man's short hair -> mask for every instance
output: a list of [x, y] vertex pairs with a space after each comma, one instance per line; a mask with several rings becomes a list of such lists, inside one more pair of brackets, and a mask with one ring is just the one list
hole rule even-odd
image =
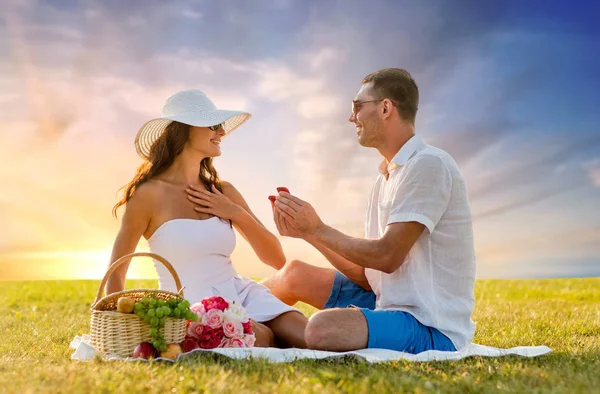
[[374, 72], [368, 75], [363, 79], [362, 84], [372, 82], [372, 90], [377, 99], [389, 99], [394, 102], [397, 109], [402, 119], [414, 125], [418, 108], [419, 94], [416, 83], [408, 71], [398, 68], [386, 68]]

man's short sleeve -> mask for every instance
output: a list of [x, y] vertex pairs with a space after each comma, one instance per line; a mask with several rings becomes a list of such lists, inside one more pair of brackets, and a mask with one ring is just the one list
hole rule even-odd
[[452, 188], [452, 177], [450, 171], [441, 158], [433, 155], [424, 154], [418, 156], [406, 165], [404, 172], [398, 180], [398, 185], [395, 185], [388, 223], [405, 222], [415, 221], [425, 225], [431, 234], [448, 206]]

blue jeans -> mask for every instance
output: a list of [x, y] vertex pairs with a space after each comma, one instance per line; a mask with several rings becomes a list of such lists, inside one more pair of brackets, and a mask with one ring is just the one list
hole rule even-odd
[[451, 340], [435, 328], [423, 325], [413, 316], [408, 312], [392, 310], [375, 310], [376, 298], [375, 293], [364, 289], [339, 272], [336, 273], [330, 296], [325, 305], [325, 309], [334, 308], [356, 307], [363, 313], [366, 319], [369, 331], [368, 338], [368, 348], [377, 348], [388, 349], [415, 354], [428, 350], [457, 351]]

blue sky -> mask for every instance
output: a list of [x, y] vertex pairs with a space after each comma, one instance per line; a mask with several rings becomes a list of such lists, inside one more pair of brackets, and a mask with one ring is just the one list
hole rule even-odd
[[[600, 275], [600, 98], [599, 5], [591, 2], [493, 1], [265, 1], [97, 1], [9, 1], [1, 6], [5, 19], [0, 22], [0, 102], [5, 110], [0, 125], [1, 153], [8, 164], [0, 172], [0, 178], [7, 190], [0, 199], [0, 212], [6, 220], [0, 239], [0, 268], [17, 258], [24, 260], [19, 277], [71, 272], [73, 276], [97, 276], [104, 268], [119, 223], [109, 216], [117, 189], [130, 179], [139, 162], [132, 145], [136, 131], [145, 120], [158, 116], [164, 99], [177, 90], [194, 87], [206, 91], [218, 106], [251, 111], [254, 118], [223, 142], [224, 155], [215, 162], [222, 176], [238, 187], [260, 218], [274, 231], [266, 196], [283, 184], [314, 205], [327, 223], [360, 237], [367, 198], [380, 158], [377, 152], [358, 146], [353, 127], [347, 121], [351, 101], [365, 75], [383, 67], [403, 67], [411, 72], [419, 85], [421, 98], [416, 128], [426, 141], [447, 150], [457, 161], [468, 183], [473, 216], [480, 277]], [[269, 274], [240, 238], [234, 261], [244, 275], [262, 276]], [[325, 266], [324, 259], [299, 241], [282, 239], [287, 255]], [[65, 251], [93, 252], [85, 271], [72, 268], [74, 263], [58, 264], [56, 254]]]

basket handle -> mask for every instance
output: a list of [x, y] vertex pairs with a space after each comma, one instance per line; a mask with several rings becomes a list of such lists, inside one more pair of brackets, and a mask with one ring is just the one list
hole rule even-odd
[[104, 277], [99, 287], [97, 295], [94, 304], [98, 303], [102, 297], [103, 291], [108, 279], [117, 268], [128, 260], [133, 257], [151, 257], [156, 260], [162, 263], [168, 270], [174, 279], [178, 293], [183, 298], [183, 291], [181, 282], [179, 277], [172, 265], [164, 258], [157, 254], [149, 252], [139, 252], [135, 253], [128, 254], [120, 258], [111, 264]]

